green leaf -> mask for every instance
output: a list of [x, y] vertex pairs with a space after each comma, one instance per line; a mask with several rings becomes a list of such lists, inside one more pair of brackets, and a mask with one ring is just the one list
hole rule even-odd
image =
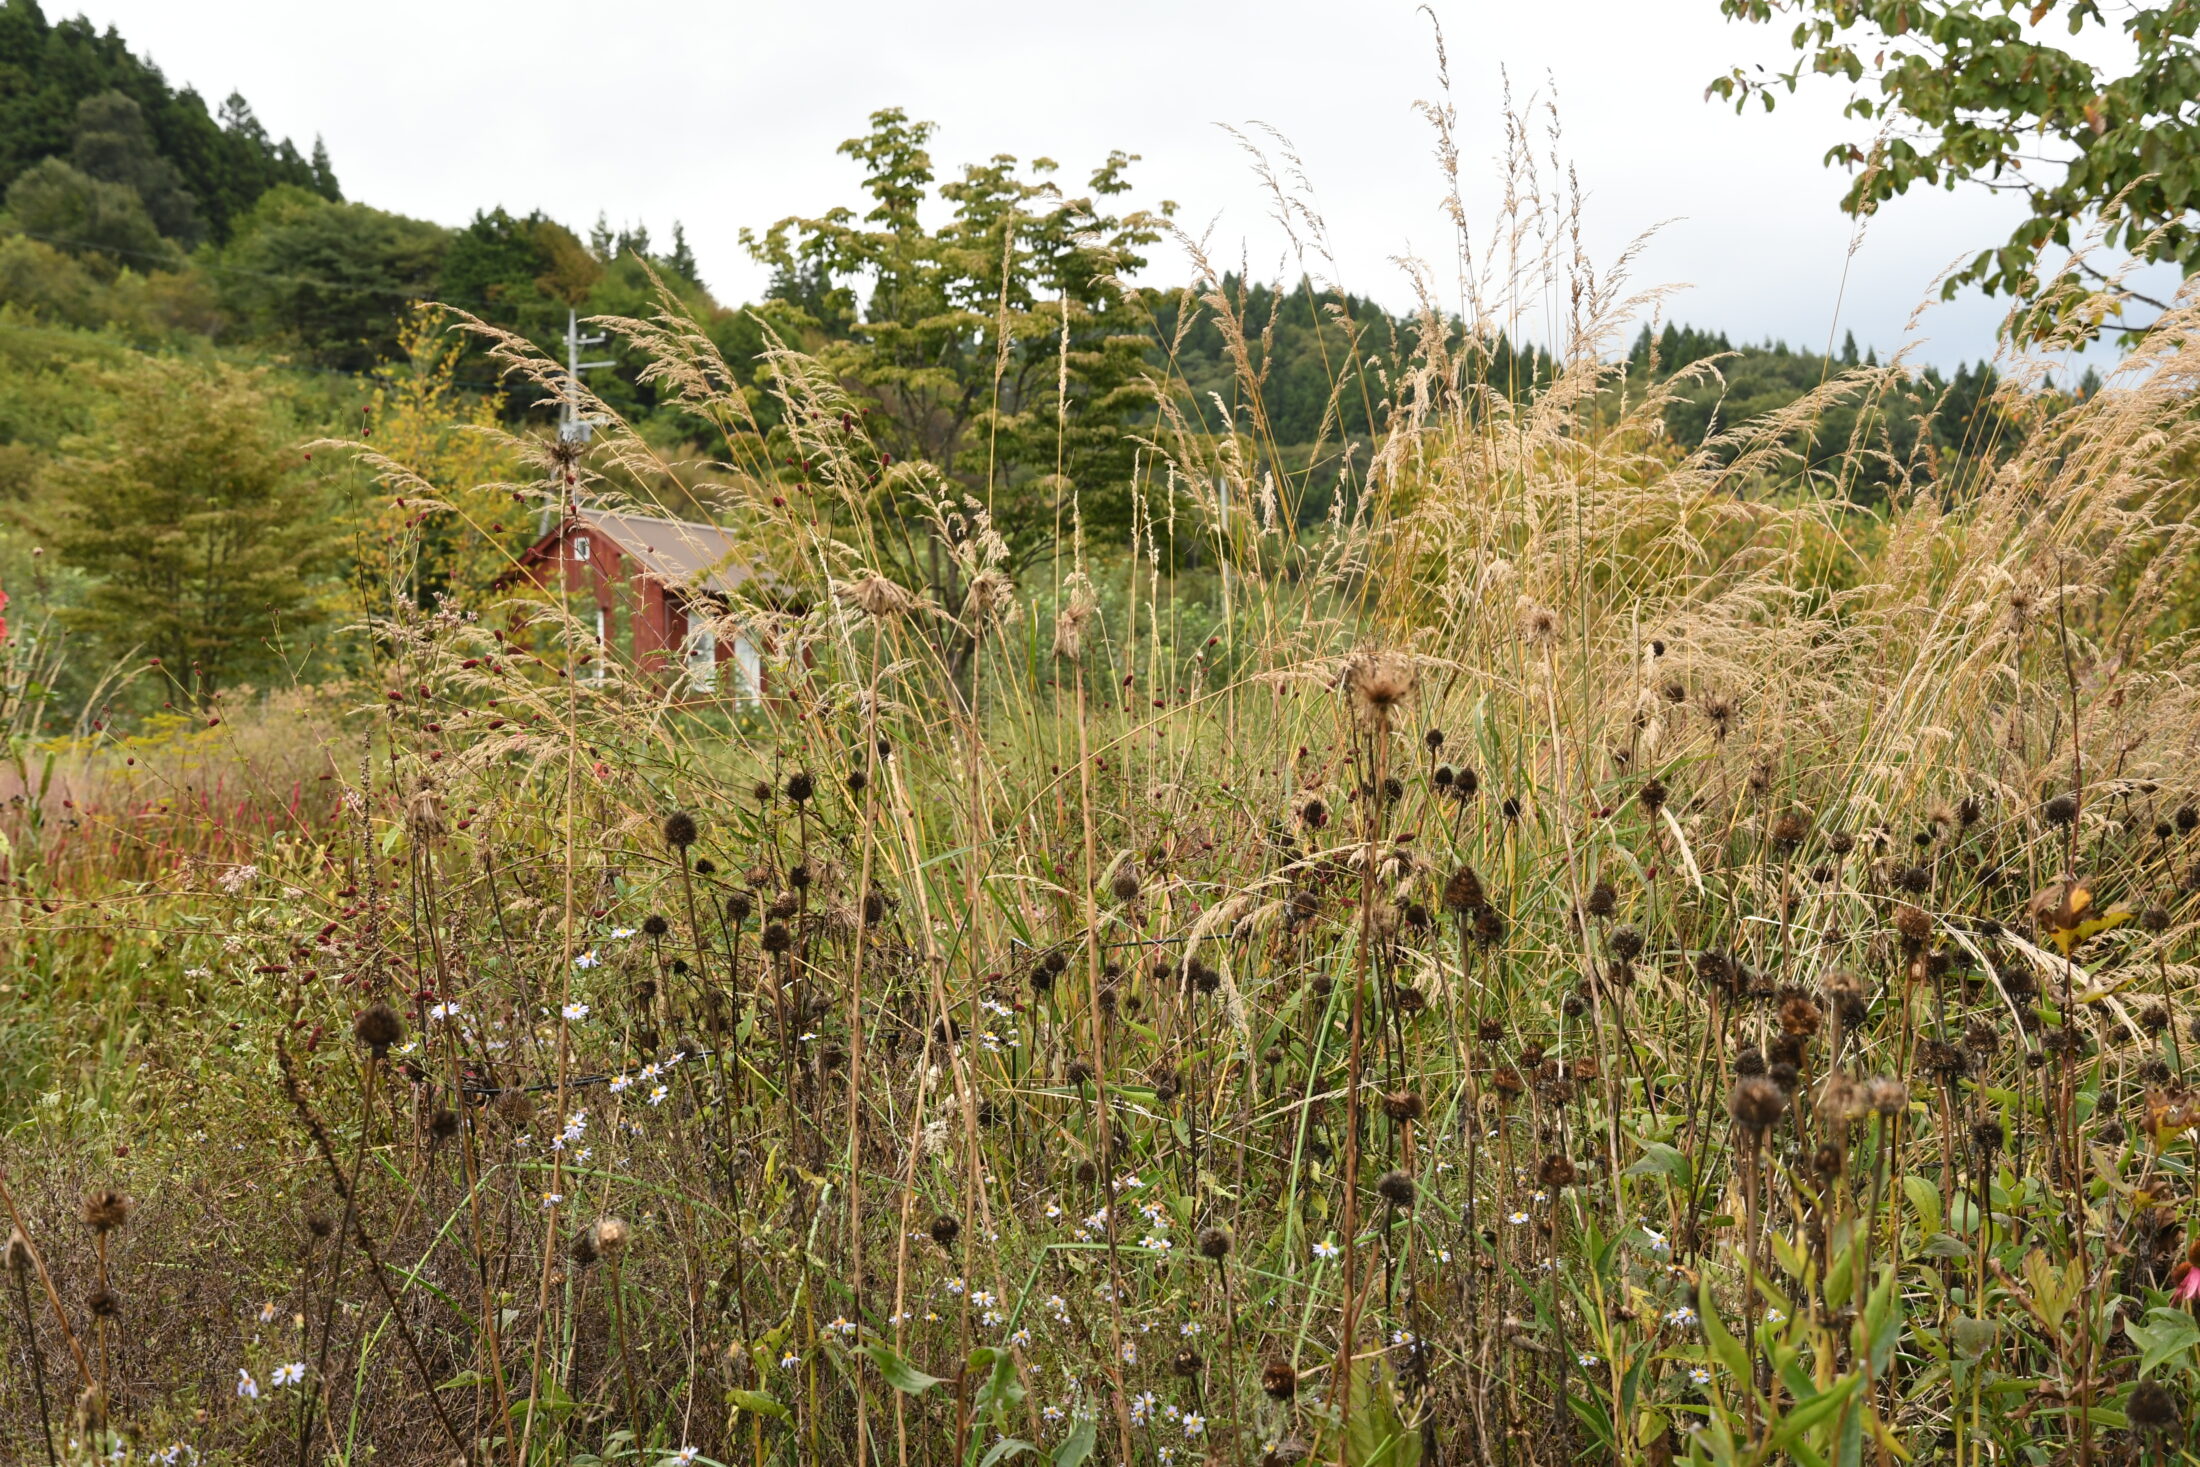
[[942, 1383], [942, 1379], [919, 1370], [897, 1351], [882, 1343], [868, 1342], [857, 1346], [857, 1351], [870, 1359], [890, 1385], [898, 1391], [908, 1394], [920, 1394]]
[[1833, 1416], [1856, 1390], [1862, 1380], [1861, 1374], [1852, 1374], [1841, 1378], [1807, 1401], [1799, 1403], [1781, 1417], [1772, 1430], [1769, 1440], [1774, 1452], [1796, 1450], [1804, 1434]]
[[2200, 1344], [2200, 1329], [2191, 1316], [2180, 1310], [2158, 1308], [2149, 1310], [2144, 1323], [2126, 1322], [2126, 1331], [2141, 1350], [2140, 1375], [2145, 1376], [2157, 1367]]
[[1011, 1437], [997, 1441], [981, 1460], [980, 1467], [992, 1467], [1009, 1457], [1037, 1450], [1032, 1444], [1021, 1439]]
[[1926, 1178], [1912, 1174], [1903, 1178], [1904, 1193], [1919, 1215], [1922, 1230], [1928, 1235], [1940, 1233], [1943, 1229], [1941, 1201], [1937, 1188]]
[[1699, 1284], [1699, 1315], [1707, 1344], [1713, 1356], [1735, 1379], [1738, 1390], [1749, 1391], [1753, 1389], [1753, 1375], [1747, 1353], [1719, 1318], [1714, 1307], [1708, 1282]]
[[729, 1403], [740, 1410], [781, 1419], [787, 1419], [787, 1408], [764, 1392], [735, 1388], [728, 1391], [727, 1396]]
[[1676, 1186], [1685, 1189], [1690, 1185], [1692, 1173], [1691, 1162], [1684, 1152], [1668, 1144], [1654, 1141], [1645, 1141], [1641, 1143], [1642, 1157], [1624, 1170], [1624, 1175], [1631, 1178], [1636, 1177], [1663, 1176], [1671, 1179]]
[[1090, 1416], [1079, 1416], [1074, 1419], [1067, 1437], [1058, 1445], [1052, 1456], [1052, 1467], [1080, 1467], [1091, 1456], [1096, 1444], [1096, 1422]]

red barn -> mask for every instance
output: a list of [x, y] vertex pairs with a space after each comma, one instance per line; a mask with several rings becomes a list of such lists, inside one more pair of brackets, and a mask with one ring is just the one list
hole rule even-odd
[[696, 693], [720, 692], [722, 676], [731, 683], [724, 689], [745, 703], [761, 699], [764, 685], [758, 644], [739, 632], [726, 639], [714, 634], [707, 618], [721, 614], [730, 596], [754, 578], [729, 532], [717, 525], [579, 507], [522, 554], [512, 574], [544, 587], [560, 584], [567, 596], [584, 604], [593, 601], [597, 639], [608, 650], [625, 646], [636, 666], [654, 673], [668, 686]]

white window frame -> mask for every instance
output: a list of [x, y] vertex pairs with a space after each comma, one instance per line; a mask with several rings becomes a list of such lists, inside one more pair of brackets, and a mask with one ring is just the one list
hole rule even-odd
[[691, 611], [685, 614], [686, 626], [682, 641], [681, 654], [683, 671], [690, 688], [703, 693], [714, 692], [718, 685], [717, 654], [718, 641], [714, 629], [708, 620]]
[[734, 673], [736, 700], [744, 706], [757, 706], [763, 702], [763, 684], [761, 655], [755, 643], [747, 636], [737, 632], [733, 638], [731, 661]]
[[590, 562], [592, 558], [591, 536], [586, 533], [580, 533], [571, 538], [572, 558], [577, 562]]

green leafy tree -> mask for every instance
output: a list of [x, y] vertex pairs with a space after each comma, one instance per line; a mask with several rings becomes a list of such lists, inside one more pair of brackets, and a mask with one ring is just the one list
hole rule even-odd
[[[1129, 155], [1113, 152], [1074, 196], [1055, 183], [1055, 162], [997, 156], [938, 183], [926, 145], [935, 128], [889, 108], [871, 115], [871, 131], [838, 149], [864, 166], [869, 210], [838, 207], [820, 216], [786, 219], [744, 242], [788, 290], [774, 303], [780, 326], [794, 333], [863, 409], [867, 445], [886, 461], [919, 460], [934, 466], [957, 488], [986, 505], [1019, 559], [1043, 554], [1065, 530], [1073, 493], [1088, 527], [1105, 530], [1128, 523], [1133, 448], [1121, 427], [1153, 409], [1145, 362], [1152, 316], [1141, 293], [1125, 286], [1171, 210], [1107, 213], [1110, 203], [1128, 191]], [[899, 534], [911, 566], [952, 600], [959, 595], [955, 562], [935, 536], [920, 532], [925, 507], [888, 498], [876, 506], [878, 522]], [[881, 494], [897, 495], [897, 476], [881, 475]], [[920, 216], [935, 203], [945, 215], [935, 227]]]
[[140, 271], [180, 266], [180, 256], [162, 234], [134, 190], [125, 185], [92, 178], [57, 158], [46, 159], [17, 177], [6, 192], [7, 211], [16, 228], [79, 259], [94, 277], [110, 281], [125, 266]]
[[[2172, 261], [2189, 274], [2200, 264], [2200, 54], [2194, 47], [2200, 4], [2187, 0], [2117, 5], [2113, 23], [2099, 0], [1719, 0], [1727, 17], [1754, 23], [1792, 22], [1796, 67], [1781, 74], [1737, 68], [1712, 82], [1708, 91], [1743, 107], [1755, 98], [1769, 111], [1781, 89], [1792, 93], [1810, 74], [1840, 78], [1855, 89], [1845, 115], [1882, 126], [1882, 139], [1868, 150], [1849, 140], [1835, 144], [1825, 160], [1855, 172], [1841, 207], [1864, 216], [1917, 183], [1949, 188], [1969, 182], [2022, 197], [2028, 214], [2000, 247], [1984, 249], [1944, 283], [1944, 296], [1970, 284], [2038, 302], [2025, 327], [2037, 335], [2054, 327], [2085, 294], [2070, 277], [2041, 279], [2038, 254], [2051, 243], [2070, 248], [2091, 221], [2101, 221], [2105, 242], [2147, 261]], [[2107, 69], [2051, 41], [2051, 24], [2073, 39], [2116, 25], [2130, 51], [2128, 66]], [[2098, 282], [2104, 274], [2083, 261], [2077, 268]], [[2135, 295], [2151, 308], [2165, 303]]]
[[74, 626], [118, 653], [142, 647], [203, 702], [222, 687], [291, 656], [320, 617], [314, 576], [330, 561], [330, 520], [257, 373], [166, 358], [143, 357], [100, 374], [93, 387], [106, 401], [93, 430], [63, 442], [63, 456], [50, 471], [65, 509], [55, 541], [65, 563], [93, 577], [83, 604], [67, 613]]
[[222, 278], [223, 299], [248, 329], [301, 351], [319, 365], [361, 372], [398, 353], [400, 326], [410, 306], [433, 296], [450, 234], [443, 227], [353, 203], [332, 203], [302, 188], [285, 185], [268, 191], [242, 222], [223, 262], [232, 267]]
[[70, 162], [89, 177], [131, 188], [161, 233], [188, 250], [203, 238], [204, 226], [196, 199], [184, 184], [179, 169], [160, 154], [139, 105], [124, 93], [110, 90], [84, 100], [77, 108], [77, 130]]
[[286, 182], [333, 200], [340, 197], [335, 175], [318, 141], [309, 159], [287, 140], [270, 140], [241, 96], [228, 98], [218, 121], [195, 90], [172, 90], [157, 65], [132, 53], [116, 29], [100, 30], [83, 17], [50, 23], [36, 0], [0, 0], [0, 189], [43, 159], [71, 157], [79, 134], [79, 106], [88, 99], [116, 91], [136, 103], [160, 156], [173, 164], [202, 213], [210, 239], [226, 242], [234, 225], [270, 187]]

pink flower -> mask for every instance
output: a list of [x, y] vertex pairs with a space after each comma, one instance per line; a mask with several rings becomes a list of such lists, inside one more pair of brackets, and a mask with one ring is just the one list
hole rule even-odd
[[2188, 1303], [2200, 1297], [2200, 1268], [2187, 1263], [2182, 1277], [2173, 1290], [2173, 1299], [2179, 1303]]

